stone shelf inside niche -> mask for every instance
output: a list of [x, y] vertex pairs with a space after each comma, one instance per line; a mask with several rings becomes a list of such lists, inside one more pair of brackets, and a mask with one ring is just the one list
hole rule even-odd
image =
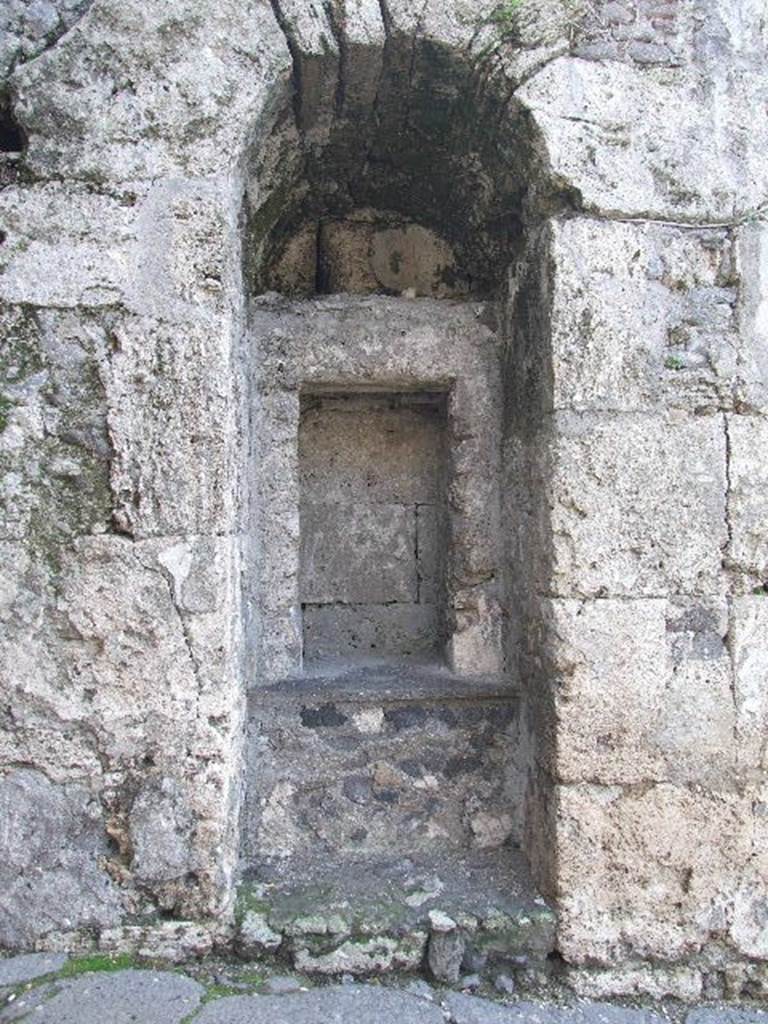
[[317, 663], [306, 668], [304, 672], [281, 680], [266, 687], [250, 690], [250, 699], [254, 704], [299, 702], [304, 704], [329, 700], [353, 703], [395, 703], [413, 701], [444, 701], [519, 700], [520, 687], [516, 679], [504, 675], [466, 676], [454, 674], [446, 665], [432, 661], [369, 661], [358, 663], [340, 660]]

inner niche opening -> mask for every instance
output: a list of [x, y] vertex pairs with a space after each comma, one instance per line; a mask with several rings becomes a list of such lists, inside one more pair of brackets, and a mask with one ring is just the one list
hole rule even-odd
[[302, 612], [304, 667], [375, 663], [381, 660], [439, 662], [445, 657], [445, 553], [448, 545], [446, 507], [446, 396], [425, 391], [403, 392], [306, 392], [302, 395], [298, 438], [301, 542], [299, 588]]

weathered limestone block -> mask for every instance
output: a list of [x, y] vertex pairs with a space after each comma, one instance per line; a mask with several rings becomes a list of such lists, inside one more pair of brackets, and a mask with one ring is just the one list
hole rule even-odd
[[102, 863], [108, 852], [102, 809], [87, 788], [81, 785], [55, 785], [40, 772], [27, 768], [12, 771], [0, 780], [0, 883], [3, 911], [0, 915], [0, 948], [28, 947], [45, 934], [87, 924], [96, 927], [108, 927], [117, 923], [122, 910], [119, 890], [103, 870]]
[[29, 135], [28, 161], [37, 173], [116, 181], [184, 174], [205, 175], [222, 171], [222, 154], [228, 154], [227, 165], [233, 167], [275, 83], [290, 69], [289, 51], [269, 4], [255, 0], [245, 4], [199, 0], [181, 5], [148, 6], [141, 0], [110, 2], [94, 5], [77, 26], [54, 48], [15, 72], [13, 85], [18, 92], [17, 113]]
[[[696, 77], [685, 80], [653, 74], [616, 62], [600, 63], [561, 56], [545, 66], [515, 93], [534, 116], [543, 134], [553, 171], [580, 192], [585, 208], [607, 214], [694, 220], [726, 221], [760, 207], [766, 192], [766, 168], [759, 155], [764, 146], [750, 129], [750, 145], [745, 136], [752, 106], [765, 100], [766, 85], [757, 62], [737, 82], [726, 80], [727, 59], [715, 74], [721, 84], [714, 97], [695, 93]], [[768, 129], [762, 124], [755, 130], [761, 134]], [[713, 132], [713, 118], [719, 127]]]
[[[230, 802], [239, 724], [232, 658], [237, 603], [227, 539], [192, 541], [178, 538], [140, 543], [109, 535], [80, 539], [63, 552], [55, 610], [43, 589], [32, 593], [32, 619], [26, 622], [29, 599], [17, 582], [6, 603], [15, 626], [5, 645], [5, 669], [13, 699], [0, 749], [9, 761], [33, 763], [54, 777], [77, 779], [88, 776], [110, 815], [108, 829], [116, 847], [107, 866], [111, 876], [121, 881], [131, 908], [136, 909], [133, 877], [165, 907], [203, 916], [226, 899], [224, 880], [234, 866], [234, 821]], [[73, 909], [73, 929], [88, 921]], [[29, 559], [27, 577], [35, 563]]]
[[307, 607], [302, 610], [304, 646], [304, 658], [308, 662], [354, 657], [373, 658], [434, 654], [437, 631], [437, 611], [435, 605], [404, 603], [388, 604], [327, 605], [316, 607]]
[[0, 81], [4, 80], [14, 66], [33, 59], [57, 41], [60, 36], [75, 24], [91, 4], [92, 0], [37, 0], [33, 2], [16, 0], [6, 4], [0, 14]]
[[768, 418], [761, 415], [729, 415], [727, 418], [729, 461], [728, 519], [730, 530], [728, 550], [730, 566], [739, 573], [741, 588], [746, 589], [761, 588], [768, 580], [768, 527], [765, 514], [765, 496], [768, 483], [768, 463], [764, 455], [768, 449]]
[[559, 787], [558, 830], [560, 913], [559, 946], [568, 961], [579, 964], [591, 959], [608, 964], [630, 957], [653, 957], [669, 962], [689, 956], [729, 929], [735, 885], [752, 854], [752, 839], [748, 828], [750, 800], [731, 791], [719, 792], [667, 784], [609, 787], [587, 784]]
[[443, 442], [443, 418], [434, 402], [421, 406], [406, 399], [394, 409], [386, 399], [353, 400], [348, 397], [335, 402], [327, 399], [315, 409], [307, 399], [307, 408], [303, 409], [299, 440], [301, 487], [309, 499], [324, 502], [352, 502], [370, 504], [413, 504], [437, 501], [440, 496], [440, 458]]
[[671, 966], [654, 963], [639, 965], [634, 964], [602, 968], [590, 968], [587, 972], [576, 968], [567, 972], [569, 986], [581, 997], [597, 999], [613, 996], [635, 997], [642, 996], [660, 1000], [667, 998], [677, 999], [687, 1003], [694, 1002], [702, 997], [703, 982], [701, 969], [684, 965]]
[[22, 544], [3, 543], [0, 547], [2, 558], [0, 573], [0, 678], [9, 697], [0, 720], [0, 763], [8, 765], [22, 763], [39, 766], [50, 780], [57, 783], [99, 775], [101, 765], [87, 726], [80, 724], [78, 720], [87, 716], [87, 709], [75, 701], [68, 702], [63, 694], [54, 695], [50, 683], [58, 678], [60, 654], [50, 632], [50, 576], [53, 568], [44, 562], [39, 553]]
[[555, 770], [564, 782], [588, 780], [610, 785], [669, 780], [703, 782], [708, 776], [716, 783], [731, 777], [734, 766], [734, 716], [730, 661], [724, 640], [727, 630], [727, 615], [724, 602], [654, 599], [639, 600], [553, 601], [547, 603], [544, 635], [549, 637], [550, 670], [555, 684], [554, 708], [557, 734]]
[[236, 229], [236, 190], [226, 175], [200, 180], [173, 179], [149, 184], [134, 181], [100, 193], [79, 183], [50, 183], [10, 187], [0, 193], [0, 216], [6, 236], [0, 251], [0, 299], [46, 306], [101, 309], [121, 305], [136, 313], [184, 323], [195, 318], [213, 318], [227, 309], [239, 274]]
[[168, 776], [150, 779], [142, 785], [132, 803], [129, 815], [129, 824], [132, 843], [131, 871], [134, 876], [142, 884], [172, 881], [185, 876], [192, 862], [192, 835], [195, 825], [182, 789], [176, 780]]
[[61, 307], [108, 306], [123, 301], [127, 287], [126, 263], [129, 250], [135, 246], [137, 207], [148, 193], [145, 185], [133, 184], [117, 191], [114, 195], [100, 194], [79, 183], [51, 183], [11, 187], [0, 191], [0, 215], [7, 237], [0, 251], [0, 298], [8, 302], [22, 302]]
[[110, 331], [113, 349], [106, 374], [109, 431], [112, 445], [111, 484], [115, 502], [114, 521], [117, 529], [134, 537], [167, 536], [187, 532], [193, 535], [227, 533], [233, 529], [233, 503], [237, 480], [238, 449], [233, 384], [226, 352], [230, 339], [227, 323], [207, 324], [203, 321], [174, 326], [152, 318], [119, 317], [112, 322]]
[[735, 236], [741, 284], [740, 289], [739, 317], [742, 351], [739, 370], [740, 380], [738, 395], [744, 407], [765, 413], [768, 409], [768, 222], [764, 218], [745, 223], [736, 230]]
[[674, 783], [708, 786], [716, 791], [734, 780], [737, 763], [736, 712], [733, 697], [733, 669], [729, 647], [731, 642], [727, 604], [723, 598], [676, 597], [668, 600], [666, 610], [667, 655], [664, 677], [666, 686], [659, 708], [659, 715], [651, 741], [663, 758], [665, 773], [662, 777]]
[[377, 504], [342, 505], [313, 503], [302, 508], [301, 553], [302, 578], [301, 593], [302, 603], [384, 604], [388, 602], [415, 602], [417, 595], [416, 560], [416, 510], [399, 505]]
[[58, 545], [72, 535], [105, 529], [110, 521], [111, 503], [108, 479], [110, 447], [106, 427], [106, 399], [103, 375], [108, 351], [108, 335], [97, 317], [65, 311], [36, 310], [8, 305], [0, 313], [0, 494], [3, 504], [0, 537], [25, 541], [49, 566], [58, 563]]
[[552, 408], [630, 411], [679, 406], [698, 410], [708, 405], [716, 409], [728, 405], [737, 375], [738, 340], [736, 320], [735, 259], [729, 233], [723, 230], [670, 227], [645, 223], [614, 222], [581, 217], [551, 222], [550, 258], [554, 261], [551, 319]]
[[621, 421], [606, 416], [558, 414], [551, 421], [548, 435], [537, 434], [531, 444], [536, 461], [551, 459], [550, 512], [551, 550], [541, 549], [539, 573], [552, 581], [542, 584], [561, 596], [655, 596], [663, 594], [711, 594], [720, 591], [721, 550], [726, 544], [725, 501], [725, 438], [721, 416], [622, 416]]
[[731, 640], [734, 665], [734, 696], [736, 707], [736, 731], [739, 763], [744, 771], [755, 773], [763, 772], [768, 765], [768, 646], [765, 641], [768, 636], [768, 594], [736, 597], [733, 602]]

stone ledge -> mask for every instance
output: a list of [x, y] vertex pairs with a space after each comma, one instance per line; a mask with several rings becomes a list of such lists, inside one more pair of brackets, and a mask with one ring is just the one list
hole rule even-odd
[[404, 703], [427, 700], [503, 700], [518, 701], [520, 696], [519, 683], [509, 677], [499, 676], [466, 677], [454, 674], [447, 668], [439, 665], [398, 663], [360, 665], [340, 663], [310, 669], [303, 676], [289, 677], [267, 687], [250, 689], [248, 697], [250, 711], [264, 704], [275, 705], [334, 701], [369, 704]]

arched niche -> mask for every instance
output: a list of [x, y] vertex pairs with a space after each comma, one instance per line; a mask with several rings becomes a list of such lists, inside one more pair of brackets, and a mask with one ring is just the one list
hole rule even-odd
[[[533, 586], [528, 567], [546, 556], [528, 523], [512, 522], [522, 504], [509, 493], [539, 486], [523, 477], [514, 437], [524, 436], [543, 403], [547, 340], [547, 217], [568, 205], [545, 168], [535, 126], [503, 81], [493, 80], [446, 45], [389, 36], [384, 50], [360, 48], [345, 55], [344, 88], [322, 89], [322, 78], [300, 81], [276, 104], [272, 124], [254, 144], [245, 170], [243, 272], [248, 296], [246, 402], [249, 433], [243, 525], [246, 674], [259, 738], [271, 729], [265, 708], [278, 692], [324, 694], [325, 708], [383, 677], [399, 692], [514, 702], [529, 683], [521, 656]], [[504, 735], [509, 751], [494, 798], [507, 806], [497, 842], [533, 848], [543, 828], [530, 811], [532, 759], [546, 698], [537, 695]], [[259, 740], [249, 754], [244, 850], [245, 866], [280, 850], [261, 842], [276, 758], [259, 777]], [[288, 823], [284, 830], [303, 849], [299, 825]], [[470, 833], [450, 837], [449, 844], [473, 843]], [[379, 441], [385, 433], [396, 440], [386, 451]]]

